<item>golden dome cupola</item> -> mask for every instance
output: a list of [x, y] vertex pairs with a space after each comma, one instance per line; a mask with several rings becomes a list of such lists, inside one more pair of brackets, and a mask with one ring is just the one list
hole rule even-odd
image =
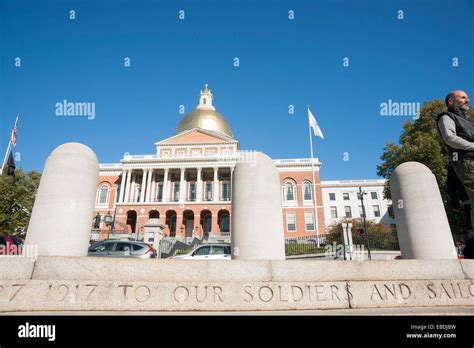
[[224, 117], [219, 113], [215, 111], [215, 107], [213, 105], [213, 96], [207, 84], [206, 84], [203, 90], [200, 91], [199, 103], [194, 110], [187, 114], [179, 123], [176, 130], [176, 134], [182, 133], [182, 132], [196, 128], [218, 132], [227, 136], [233, 138], [233, 134], [231, 129]]

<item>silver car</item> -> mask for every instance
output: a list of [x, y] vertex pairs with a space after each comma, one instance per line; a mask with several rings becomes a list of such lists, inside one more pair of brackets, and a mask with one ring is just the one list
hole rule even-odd
[[156, 250], [148, 244], [142, 242], [132, 241], [110, 240], [101, 242], [90, 247], [88, 251], [88, 256], [105, 257], [121, 257], [144, 258], [156, 258], [157, 254]]
[[223, 243], [214, 243], [212, 244], [204, 244], [199, 246], [192, 251], [186, 254], [172, 257], [174, 259], [182, 259], [205, 260], [231, 260], [231, 245]]

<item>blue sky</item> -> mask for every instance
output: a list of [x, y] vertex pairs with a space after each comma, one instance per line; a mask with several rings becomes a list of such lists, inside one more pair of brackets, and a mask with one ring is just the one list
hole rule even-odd
[[[197, 105], [199, 91], [207, 82], [213, 92], [216, 109], [226, 117], [243, 149], [264, 151], [273, 158], [300, 158], [310, 156], [306, 105], [310, 104], [326, 139], [315, 139], [315, 156], [322, 160], [321, 176], [323, 180], [375, 178], [380, 155], [387, 141], [397, 141], [404, 121], [410, 116], [380, 116], [380, 103], [390, 100], [398, 102], [421, 102], [441, 98], [451, 89], [463, 89], [472, 96], [474, 79], [473, 25], [474, 1], [354, 1], [61, 1], [0, 1], [0, 149], [4, 154], [16, 113], [20, 113], [17, 151], [22, 155], [17, 165], [27, 170], [42, 170], [46, 158], [55, 147], [65, 142], [78, 141], [90, 146], [96, 153], [101, 163], [118, 162], [125, 152], [132, 154], [154, 154], [153, 143], [173, 135], [180, 118], [179, 105], [184, 104], [188, 113]], [[65, 99], [75, 102], [94, 102], [96, 106], [95, 120], [84, 117], [59, 117], [55, 115], [55, 104]], [[452, 67], [452, 57], [459, 58], [459, 67]], [[294, 10], [295, 20], [288, 20], [288, 10]], [[130, 57], [131, 67], [124, 67], [124, 57]], [[185, 20], [178, 19], [179, 10], [185, 10]], [[294, 115], [288, 113], [289, 104], [296, 106]], [[76, 19], [69, 19], [69, 10], [75, 10]], [[15, 57], [21, 58], [21, 67], [15, 67]], [[234, 67], [234, 57], [240, 58], [240, 67]], [[343, 67], [343, 57], [349, 58], [349, 67]], [[403, 11], [404, 20], [397, 19], [399, 9]], [[350, 160], [343, 160], [347, 151]]]

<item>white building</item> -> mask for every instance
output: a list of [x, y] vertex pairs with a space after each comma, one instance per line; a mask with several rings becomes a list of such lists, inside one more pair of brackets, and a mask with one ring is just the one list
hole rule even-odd
[[367, 219], [376, 222], [394, 226], [395, 222], [388, 210], [391, 209], [391, 201], [383, 198], [383, 191], [385, 183], [385, 179], [374, 179], [372, 180], [351, 180], [321, 181], [322, 197], [325, 217], [324, 219], [326, 227], [347, 218], [358, 218], [363, 216], [362, 204], [359, 198], [359, 187], [361, 187], [363, 192], [367, 192], [364, 196], [364, 203]]

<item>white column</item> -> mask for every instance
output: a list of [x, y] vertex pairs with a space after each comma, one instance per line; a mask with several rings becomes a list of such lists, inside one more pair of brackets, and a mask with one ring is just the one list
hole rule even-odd
[[128, 170], [127, 182], [126, 183], [125, 193], [124, 202], [127, 203], [131, 200], [130, 199], [131, 179], [133, 172], [132, 170]]
[[233, 194], [232, 190], [233, 184], [233, 176], [235, 167], [231, 167], [230, 170], [231, 170], [230, 181], [230, 197], [229, 197], [232, 201]]
[[95, 153], [85, 145], [78, 143], [67, 143], [55, 148], [46, 161], [33, 208], [25, 245], [34, 246], [38, 256], [56, 256], [74, 257], [78, 256], [83, 257], [87, 256], [91, 230], [90, 222], [94, 211], [94, 199], [96, 195], [99, 172], [99, 167]]
[[446, 260], [451, 259], [457, 260], [457, 255], [449, 224], [436, 178], [428, 167], [418, 162], [411, 161], [403, 163], [396, 167], [392, 174], [390, 185], [398, 237], [401, 253], [403, 259], [424, 259], [429, 260], [442, 259]]
[[180, 190], [179, 192], [180, 196], [179, 199], [180, 203], [183, 203], [185, 200], [186, 194], [185, 196], [186, 191], [185, 176], [185, 168], [181, 168], [180, 186]]
[[256, 153], [256, 161], [253, 165], [246, 161], [240, 162], [236, 165], [234, 183], [234, 194], [231, 209], [231, 238], [232, 250], [239, 250], [239, 253], [232, 253], [232, 259], [243, 260], [285, 260], [285, 247], [282, 206], [280, 191], [280, 182], [278, 169], [271, 158], [262, 153]]
[[144, 202], [145, 192], [145, 188], [147, 175], [148, 171], [145, 169], [143, 169], [143, 173], [142, 178], [141, 185], [140, 189], [141, 187], [140, 193], [139, 202]]
[[125, 190], [128, 175], [128, 171], [124, 169], [122, 173], [122, 176], [120, 186], [120, 190], [119, 203], [123, 203], [124, 201], [124, 196], [126, 189]]
[[156, 182], [157, 172], [152, 172], [151, 188], [150, 191], [150, 202], [155, 202], [156, 200]]
[[163, 202], [168, 202], [169, 198], [169, 196], [168, 187], [169, 187], [168, 183], [169, 169], [165, 167], [164, 172], [163, 190]]
[[220, 194], [219, 190], [218, 173], [218, 167], [214, 167], [214, 178], [213, 201], [216, 202], [219, 200], [219, 196]]
[[148, 174], [146, 187], [145, 202], [150, 202], [151, 184], [152, 175], [153, 173], [151, 167], [148, 171]]
[[135, 198], [136, 192], [136, 182], [137, 176], [136, 172], [132, 171], [132, 177], [129, 194], [129, 202], [135, 202], [136, 200], [136, 196]]
[[202, 200], [202, 182], [201, 173], [202, 169], [203, 168], [199, 167], [197, 169], [197, 178], [196, 199], [197, 202], [201, 202]]

